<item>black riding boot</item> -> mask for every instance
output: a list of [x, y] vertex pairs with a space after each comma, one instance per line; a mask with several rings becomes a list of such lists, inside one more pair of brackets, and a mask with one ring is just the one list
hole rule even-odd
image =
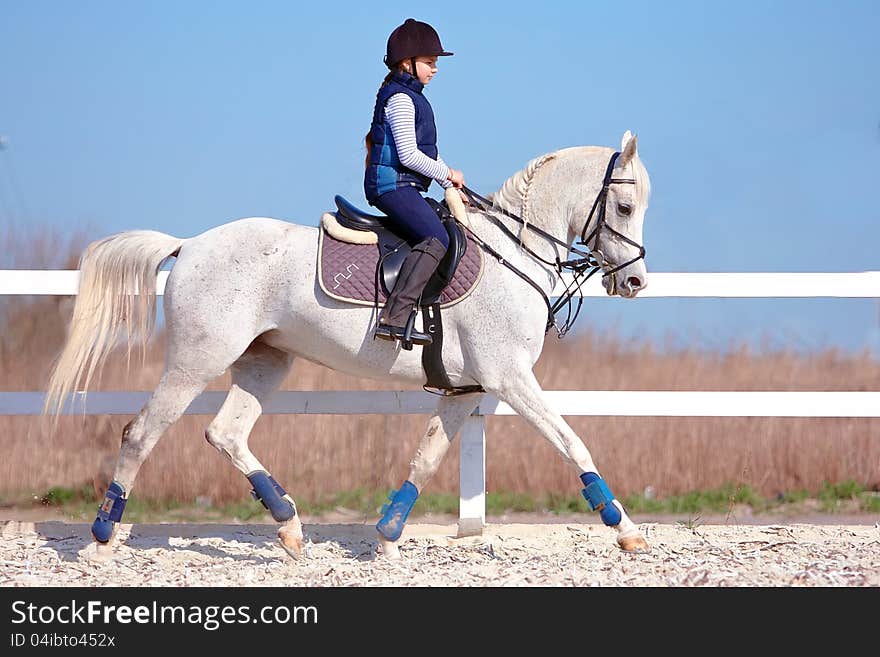
[[[415, 305], [419, 300], [424, 289], [446, 252], [446, 248], [441, 241], [434, 237], [430, 237], [414, 246], [403, 262], [393, 289], [386, 302], [375, 332], [375, 337], [387, 340], [400, 340], [404, 342], [404, 348], [412, 348], [404, 340], [407, 324], [415, 314]], [[431, 336], [422, 332], [411, 330], [410, 338], [411, 344], [425, 345], [432, 342]]]

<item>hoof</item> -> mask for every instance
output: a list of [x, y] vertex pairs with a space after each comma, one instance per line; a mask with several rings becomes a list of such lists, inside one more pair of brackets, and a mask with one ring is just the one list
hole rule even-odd
[[379, 534], [380, 555], [385, 559], [392, 560], [399, 560], [401, 557], [398, 547], [397, 542], [387, 540], [383, 535]]
[[298, 560], [303, 558], [303, 539], [301, 527], [297, 521], [296, 526], [282, 526], [278, 531], [278, 537], [281, 547], [293, 558]]
[[649, 553], [651, 549], [648, 543], [640, 534], [637, 533], [630, 536], [622, 537], [624, 536], [618, 538], [618, 544], [623, 551], [638, 554], [645, 554]]
[[82, 560], [94, 564], [104, 564], [112, 561], [116, 558], [113, 550], [112, 543], [104, 543], [94, 542], [80, 551], [79, 555]]

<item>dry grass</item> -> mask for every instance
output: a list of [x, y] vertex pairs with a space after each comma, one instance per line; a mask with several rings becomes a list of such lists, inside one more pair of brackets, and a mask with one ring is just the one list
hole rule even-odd
[[[822, 481], [854, 480], [867, 488], [880, 489], [880, 421], [868, 419], [705, 418], [574, 418], [569, 419], [618, 495], [639, 494], [650, 484], [660, 496], [718, 487], [727, 482], [749, 485], [766, 496], [793, 489], [817, 490]], [[808, 356], [791, 353], [758, 353], [741, 346], [723, 354], [690, 351], [664, 352], [649, 344], [620, 344], [588, 330], [559, 341], [550, 336], [535, 372], [545, 389], [810, 390], [877, 390], [880, 386], [880, 363], [867, 355], [826, 351]], [[342, 490], [395, 488], [404, 478], [427, 418], [416, 416], [263, 416], [257, 423], [250, 441], [254, 451], [276, 478], [298, 498], [312, 499]], [[49, 435], [45, 419], [26, 417], [0, 417], [0, 497], [42, 492], [53, 486], [77, 487], [89, 483], [102, 490], [112, 469], [127, 416], [62, 417], [57, 435]], [[249, 488], [246, 479], [202, 439], [210, 416], [185, 416], [168, 431], [143, 467], [137, 485], [138, 497], [192, 501], [201, 496], [219, 504], [243, 499]], [[71, 309], [70, 297], [0, 298], [0, 390], [43, 390], [52, 361], [61, 345]], [[489, 490], [576, 494], [579, 482], [553, 449], [519, 418], [498, 417], [488, 420], [487, 475]], [[3, 268], [75, 268], [77, 256], [59, 259], [57, 253], [79, 253], [85, 240], [65, 241], [46, 231], [23, 243], [21, 235], [0, 236], [8, 253], [27, 253], [28, 259], [6, 257]], [[124, 354], [112, 355], [95, 390], [151, 390], [161, 377], [165, 341], [160, 332], [150, 344], [145, 366], [125, 372]], [[394, 385], [356, 379], [307, 362], [298, 362], [281, 388], [293, 390], [360, 389], [395, 389]], [[458, 485], [458, 453], [453, 449], [429, 489], [455, 493]], [[229, 386], [228, 372], [209, 387], [219, 391]]]

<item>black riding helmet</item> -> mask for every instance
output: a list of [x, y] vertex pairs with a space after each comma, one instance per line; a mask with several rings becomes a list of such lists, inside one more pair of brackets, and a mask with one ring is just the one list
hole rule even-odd
[[391, 70], [402, 60], [409, 58], [413, 59], [418, 56], [450, 56], [454, 53], [444, 51], [436, 30], [429, 24], [410, 18], [392, 32], [388, 39], [386, 54], [383, 61]]

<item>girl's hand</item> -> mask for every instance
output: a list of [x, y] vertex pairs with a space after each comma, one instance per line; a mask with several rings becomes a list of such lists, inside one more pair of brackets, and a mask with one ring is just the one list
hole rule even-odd
[[449, 174], [447, 179], [453, 183], [453, 186], [460, 189], [464, 184], [464, 179], [463, 172], [459, 170], [456, 170], [450, 167], [449, 170]]

